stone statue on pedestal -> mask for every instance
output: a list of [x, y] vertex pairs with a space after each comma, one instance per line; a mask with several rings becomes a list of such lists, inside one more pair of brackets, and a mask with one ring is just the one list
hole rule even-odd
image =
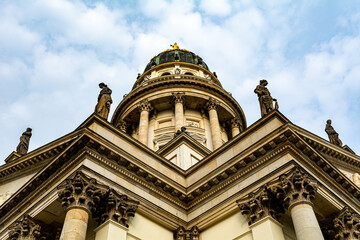
[[95, 108], [95, 113], [96, 113], [100, 116], [105, 119], [107, 119], [109, 114], [110, 108], [111, 103], [112, 105], [112, 97], [111, 99], [112, 90], [105, 84], [100, 82], [99, 87], [102, 89], [98, 97], [98, 102]]
[[262, 117], [264, 116], [273, 110], [274, 110], [273, 102], [275, 102], [275, 109], [279, 109], [278, 108], [277, 100], [272, 98], [270, 93], [266, 86], [268, 84], [267, 80], [260, 80], [260, 82], [259, 84], [254, 91], [258, 96], [261, 111], [261, 115]]
[[32, 135], [31, 131], [33, 130], [31, 128], [27, 128], [27, 129], [22, 135], [20, 138], [20, 141], [16, 149], [16, 152], [23, 155], [28, 153], [29, 142]]
[[328, 135], [330, 142], [336, 145], [341, 147], [342, 146], [342, 142], [339, 138], [338, 134], [334, 129], [331, 124], [331, 120], [327, 120], [327, 122], [325, 130]]

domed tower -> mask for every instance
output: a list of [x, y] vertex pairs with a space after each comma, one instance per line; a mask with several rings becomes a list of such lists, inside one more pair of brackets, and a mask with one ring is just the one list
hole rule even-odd
[[[239, 104], [222, 86], [215, 73], [211, 72], [206, 64], [200, 56], [185, 49], [180, 49], [175, 42], [172, 49], [165, 50], [150, 60], [143, 73], [139, 75], [130, 93], [126, 95], [115, 111], [111, 121], [113, 125], [128, 133], [151, 149], [160, 152], [162, 148], [169, 145], [177, 136], [184, 135], [192, 140], [208, 151], [214, 151], [246, 128], [246, 121], [245, 116]], [[179, 153], [176, 160], [169, 156], [164, 156], [183, 168], [187, 168], [199, 161], [200, 156], [193, 159], [179, 161], [179, 156], [184, 154]]]

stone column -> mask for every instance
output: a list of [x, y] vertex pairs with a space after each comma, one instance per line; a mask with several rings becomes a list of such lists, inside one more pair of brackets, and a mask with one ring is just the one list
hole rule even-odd
[[60, 236], [60, 240], [85, 240], [86, 238], [87, 227], [89, 216], [91, 212], [95, 212], [97, 205], [100, 201], [108, 192], [108, 187], [98, 184], [95, 179], [90, 179], [85, 176], [82, 172], [77, 172], [73, 179], [67, 179], [65, 183], [58, 188], [58, 194], [62, 202], [62, 206], [66, 208], [66, 214], [64, 223], [62, 231]]
[[248, 216], [249, 226], [252, 231], [253, 239], [256, 240], [284, 240], [285, 238], [283, 233], [281, 224], [278, 221], [281, 213], [284, 213], [284, 209], [281, 202], [276, 197], [276, 193], [273, 192], [271, 188], [263, 187], [256, 192], [251, 194], [246, 198], [242, 200], [237, 201], [239, 207], [242, 213]]
[[235, 118], [231, 120], [231, 124], [232, 138], [233, 138], [240, 133], [240, 129], [241, 129], [240, 127], [241, 123], [239, 119], [237, 118]]
[[219, 101], [213, 98], [210, 98], [206, 105], [206, 107], [208, 110], [210, 123], [212, 139], [213, 147], [214, 151], [222, 145], [221, 132], [220, 126], [218, 118], [217, 110], [216, 110], [219, 105]]
[[140, 111], [139, 130], [139, 141], [145, 145], [148, 145], [148, 137], [149, 119], [149, 113], [152, 109], [150, 102], [146, 99], [137, 104]]
[[289, 208], [293, 222], [297, 238], [297, 240], [324, 240], [319, 224], [316, 218], [311, 200], [315, 199], [315, 193], [317, 189], [317, 183], [308, 177], [308, 175], [300, 171], [300, 169], [296, 168], [288, 175], [284, 175], [280, 177], [281, 184], [281, 188], [285, 196], [284, 200], [285, 204], [284, 205]]
[[173, 93], [172, 96], [172, 103], [174, 104], [175, 110], [175, 132], [177, 132], [179, 130], [181, 130], [181, 127], [184, 126], [184, 93], [180, 93]]
[[99, 209], [95, 215], [95, 218], [98, 218], [100, 226], [95, 230], [96, 234], [95, 240], [111, 240], [115, 239], [122, 240], [127, 240], [127, 233], [129, 225], [128, 223], [130, 218], [135, 216], [136, 209], [138, 208], [139, 202], [130, 199], [125, 195], [117, 193], [115, 190], [111, 189], [106, 199], [102, 203], [99, 208]]

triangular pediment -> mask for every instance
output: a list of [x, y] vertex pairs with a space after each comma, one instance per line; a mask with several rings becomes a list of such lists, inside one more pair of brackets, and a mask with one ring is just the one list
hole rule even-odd
[[[212, 153], [185, 133], [179, 135], [157, 152], [153, 151], [99, 117], [94, 115], [90, 116], [74, 133], [76, 133], [65, 149], [53, 158], [0, 207], [0, 225], [10, 221], [21, 213], [28, 211], [31, 206], [26, 202], [36, 203], [49, 189], [55, 191], [55, 187], [72, 173], [82, 167], [105, 180], [114, 176], [113, 183], [117, 179], [122, 179], [122, 188], [142, 200], [150, 214], [158, 214], [175, 226], [177, 221], [186, 222], [186, 217], [176, 216], [179, 208], [184, 216], [195, 206], [201, 206], [212, 199], [223, 199], [215, 201], [233, 201], [249, 191], [275, 178], [295, 165], [299, 165], [322, 184], [320, 195], [324, 194], [320, 201], [327, 201], [326, 194], [334, 194], [328, 189], [335, 189], [343, 195], [333, 197], [341, 207], [341, 202], [350, 202], [355, 208], [360, 208], [360, 189], [330, 160], [320, 151], [312, 146], [308, 140], [318, 141], [337, 151], [339, 155], [347, 154], [355, 160], [356, 156], [341, 148], [332, 147], [327, 141], [311, 135], [291, 123], [278, 112], [274, 112], [256, 122], [243, 132]], [[187, 147], [203, 157], [201, 161], [192, 167], [186, 170], [180, 168], [166, 159], [172, 152], [182, 147]], [[175, 209], [172, 214], [170, 207], [169, 213], [157, 213], [150, 209], [158, 203], [159, 199], [163, 199]], [[132, 184], [130, 188], [145, 189], [143, 193], [128, 191], [126, 181]], [[219, 209], [215, 206], [207, 209], [206, 214], [212, 215]], [[230, 194], [224, 199], [222, 194]], [[250, 185], [249, 179], [255, 179]], [[151, 197], [157, 200], [152, 201]]]
[[200, 161], [212, 152], [192, 137], [186, 132], [182, 132], [181, 134], [177, 136], [156, 152], [184, 170], [186, 170]]

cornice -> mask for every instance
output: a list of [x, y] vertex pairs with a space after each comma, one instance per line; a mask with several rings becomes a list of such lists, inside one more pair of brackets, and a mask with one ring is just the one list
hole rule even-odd
[[[136, 86], [142, 82], [144, 81], [144, 77], [150, 74], [151, 74], [152, 71], [166, 68], [175, 66], [176, 65], [185, 66], [193, 69], [200, 70], [204, 71], [205, 72], [211, 76], [211, 78], [216, 80], [216, 84], [218, 84], [221, 88], [222, 86], [220, 82], [216, 76], [211, 72], [203, 67], [204, 66], [194, 64], [192, 63], [181, 62], [177, 61], [179, 62], [173, 62], [163, 63], [159, 65], [153, 67], [142, 74], [135, 82], [133, 86], [132, 90], [136, 89]], [[188, 76], [190, 75], [185, 75]]]
[[108, 168], [150, 191], [157, 196], [186, 211], [191, 211], [194, 207], [198, 208], [203, 204], [235, 184], [242, 178], [263, 166], [266, 166], [267, 162], [274, 161], [284, 154], [290, 153], [315, 171], [317, 176], [321, 176], [323, 180], [330, 181], [332, 186], [342, 193], [345, 198], [360, 209], [360, 189], [354, 184], [332, 164], [314, 149], [288, 125], [284, 125], [280, 130], [276, 130], [268, 135], [265, 139], [256, 143], [250, 149], [245, 149], [244, 153], [229, 160], [220, 171], [216, 169], [205, 177], [190, 188], [185, 188], [154, 169], [150, 168], [140, 160], [129, 159], [120, 148], [93, 132], [83, 128], [83, 133], [59, 155], [54, 158], [49, 164], [40, 171], [1, 206], [0, 211], [0, 223], [3, 224], [16, 210], [20, 212], [33, 203], [39, 192], [48, 186], [85, 157], [95, 158]]
[[311, 146], [318, 151], [326, 156], [331, 156], [329, 157], [336, 159], [338, 162], [335, 163], [345, 163], [353, 166], [357, 168], [358, 169], [360, 169], [360, 157], [336, 145], [330, 143], [330, 142], [315, 135], [295, 125], [292, 126], [297, 130], [296, 132]]
[[[232, 147], [237, 143], [241, 141], [259, 129], [265, 124], [275, 118], [279, 119], [284, 125], [283, 125], [273, 132], [275, 132], [287, 128], [287, 123], [289, 123], [289, 120], [282, 115], [279, 111], [275, 110], [269, 114], [265, 117], [260, 119], [247, 128], [246, 127], [245, 131], [239, 134], [221, 146], [203, 159], [199, 162], [187, 170], [185, 174], [187, 176], [194, 172], [195, 172], [204, 165], [211, 159], [222, 154], [224, 152]], [[271, 136], [271, 133], [267, 134]]]
[[32, 151], [27, 154], [20, 157], [1, 166], [0, 167], [0, 181], [2, 181], [2, 178], [15, 174], [21, 174], [21, 172], [31, 167], [39, 165], [41, 163], [48, 161], [56, 156], [62, 152], [66, 147], [70, 145], [72, 141], [78, 137], [79, 133], [77, 132], [73, 132], [66, 135], [39, 148]]
[[246, 120], [245, 115], [241, 107], [237, 101], [227, 92], [222, 88], [214, 84], [210, 84], [206, 82], [200, 77], [185, 75], [181, 75], [181, 78], [176, 78], [172, 75], [168, 75], [170, 76], [165, 76], [154, 79], [154, 82], [150, 83], [145, 86], [133, 90], [120, 102], [115, 111], [112, 117], [111, 122], [112, 124], [116, 124], [124, 111], [138, 99], [142, 97], [151, 92], [160, 90], [162, 88], [178, 87], [191, 86], [191, 88], [197, 88], [209, 93], [211, 95], [215, 95], [219, 97], [225, 101], [223, 102], [231, 103], [232, 107], [239, 116], [238, 116], [242, 121], [244, 128], [246, 128]]

